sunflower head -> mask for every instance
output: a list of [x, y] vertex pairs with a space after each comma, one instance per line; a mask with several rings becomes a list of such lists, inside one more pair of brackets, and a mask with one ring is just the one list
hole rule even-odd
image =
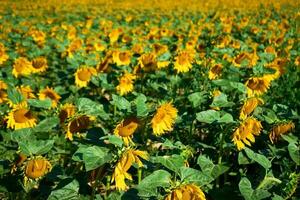
[[33, 70], [31, 70], [35, 73], [40, 73], [46, 71], [47, 67], [48, 69], [47, 59], [44, 57], [40, 57], [33, 59], [32, 64]]
[[1, 43], [0, 44], [0, 66], [9, 59], [9, 57], [6, 52], [4, 45]]
[[67, 103], [62, 106], [61, 107], [59, 114], [60, 123], [62, 124], [63, 123], [69, 118], [73, 116], [74, 115], [76, 111], [76, 107], [73, 104]]
[[32, 62], [30, 62], [27, 58], [23, 57], [19, 57], [21, 58], [16, 59], [13, 66], [12, 74], [17, 78], [21, 76], [26, 76], [32, 73], [33, 68], [32, 66]]
[[124, 120], [121, 121], [116, 127], [114, 131], [114, 134], [119, 136], [122, 137], [123, 140], [126, 146], [128, 146], [130, 142], [132, 142], [131, 138], [134, 133], [137, 129], [139, 125], [139, 122], [137, 118], [133, 117], [129, 117]]
[[157, 67], [157, 62], [156, 55], [153, 53], [146, 53], [142, 55], [138, 58], [139, 67], [145, 71], [147, 72], [148, 71], [155, 70]]
[[187, 184], [185, 185], [181, 185], [181, 186], [176, 188], [170, 193], [166, 196], [165, 200], [202, 200], [206, 200], [205, 195], [201, 189], [197, 186], [193, 184]]
[[59, 101], [61, 97], [55, 92], [53, 88], [46, 87], [46, 88], [41, 90], [39, 93], [39, 99], [42, 100], [46, 100], [44, 99], [49, 98], [51, 101], [51, 106], [52, 108], [56, 108]]
[[75, 75], [75, 82], [76, 86], [81, 88], [83, 87], [87, 87], [87, 86], [90, 81], [92, 76], [96, 75], [97, 73], [96, 69], [91, 67], [84, 67], [77, 69], [77, 70], [74, 75]]
[[240, 117], [238, 117], [242, 120], [245, 120], [255, 109], [258, 105], [262, 105], [264, 103], [262, 99], [261, 98], [253, 97], [248, 99], [244, 102], [244, 103], [241, 109], [240, 113]]
[[78, 133], [80, 133], [87, 129], [90, 125], [93, 119], [93, 118], [86, 115], [82, 115], [80, 116], [73, 118], [75, 119], [70, 120], [68, 124], [67, 131], [65, 138], [66, 138], [72, 141], [73, 139], [73, 134]]
[[248, 79], [245, 84], [247, 88], [247, 92], [249, 97], [255, 96], [257, 95], [261, 95], [267, 91], [270, 86], [271, 81], [273, 80], [273, 76], [264, 75], [263, 77], [253, 77]]
[[215, 64], [210, 68], [209, 73], [208, 75], [209, 79], [213, 80], [219, 77], [220, 76], [221, 76], [223, 66], [221, 65], [223, 64]]
[[272, 143], [273, 143], [277, 142], [281, 135], [289, 133], [291, 130], [295, 128], [295, 126], [293, 122], [286, 122], [284, 123], [276, 124], [272, 129], [269, 134], [269, 138]]
[[187, 72], [192, 68], [192, 64], [194, 57], [192, 53], [188, 51], [183, 51], [179, 53], [175, 59], [174, 67], [175, 69], [178, 73]]
[[120, 77], [119, 81], [119, 85], [116, 88], [116, 89], [121, 96], [125, 95], [133, 91], [134, 87], [133, 82], [136, 78], [136, 76], [127, 72], [121, 77]]
[[173, 126], [177, 117], [177, 109], [170, 103], [164, 103], [158, 108], [154, 116], [151, 121], [153, 132], [156, 135], [161, 135], [169, 131], [173, 130]]
[[9, 99], [7, 98], [8, 96], [6, 92], [7, 88], [7, 84], [4, 82], [0, 80], [0, 104], [5, 102]]
[[50, 171], [52, 167], [49, 161], [46, 159], [42, 157], [37, 157], [31, 160], [27, 161], [25, 168], [25, 175], [26, 177], [31, 179], [35, 179], [39, 178], [43, 176]]
[[20, 106], [17, 106], [10, 112], [6, 118], [7, 120], [7, 127], [15, 130], [25, 128], [30, 128], [35, 126], [37, 121], [36, 117], [35, 117], [29, 109], [25, 106], [24, 106], [18, 105]]
[[116, 63], [117, 66], [128, 65], [130, 64], [131, 60], [131, 53], [128, 51], [114, 51], [112, 55], [113, 57], [113, 62]]

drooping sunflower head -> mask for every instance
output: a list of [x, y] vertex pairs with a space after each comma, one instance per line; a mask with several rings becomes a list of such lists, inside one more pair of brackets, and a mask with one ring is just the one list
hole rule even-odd
[[19, 58], [15, 60], [13, 67], [12, 74], [17, 78], [21, 76], [26, 76], [32, 73], [33, 68], [32, 66], [32, 62], [30, 62], [27, 58], [23, 57], [19, 57]]
[[184, 185], [180, 185], [182, 186], [176, 188], [170, 193], [166, 196], [165, 200], [206, 200], [205, 195], [201, 189], [197, 186], [194, 184], [188, 184]]
[[9, 111], [7, 118], [6, 116], [7, 122], [7, 127], [15, 130], [25, 128], [30, 128], [36, 126], [37, 119], [36, 118], [30, 110], [26, 107], [20, 106], [16, 106], [10, 113]]
[[253, 77], [248, 79], [245, 84], [247, 88], [247, 92], [249, 97], [255, 96], [257, 95], [261, 95], [267, 91], [270, 86], [270, 84], [273, 79], [273, 77], [266, 75], [262, 76], [264, 77]]
[[286, 122], [284, 123], [280, 123], [275, 125], [272, 129], [269, 134], [269, 138], [272, 143], [273, 143], [277, 142], [281, 135], [289, 133], [291, 130], [295, 128], [295, 126], [293, 122]]
[[82, 115], [75, 117], [76, 118], [70, 120], [68, 124], [67, 131], [65, 138], [66, 138], [72, 141], [73, 139], [73, 134], [80, 133], [81, 133], [87, 129], [90, 125], [93, 119], [93, 118], [86, 115]]
[[57, 107], [57, 105], [61, 97], [54, 91], [54, 89], [47, 87], [44, 89], [40, 90], [39, 95], [39, 99], [42, 100], [46, 100], [44, 99], [48, 98], [50, 99], [52, 104], [51, 105], [52, 109], [53, 108]]
[[33, 92], [33, 91], [30, 86], [20, 85], [22, 86], [17, 87], [17, 90], [22, 94], [25, 99], [31, 99], [35, 98], [35, 96]]
[[155, 43], [154, 45], [153, 43], [153, 48], [155, 55], [159, 56], [160, 55], [166, 52], [167, 52], [168, 48], [168, 46], [157, 43]]
[[0, 80], [0, 104], [6, 102], [8, 100], [7, 96], [8, 96], [6, 92], [7, 86], [8, 85], [4, 82]]
[[35, 73], [40, 73], [46, 71], [48, 67], [47, 60], [45, 57], [40, 57], [33, 59], [32, 64], [34, 74]]
[[0, 66], [9, 59], [9, 57], [6, 52], [5, 47], [1, 42], [0, 45]]
[[262, 99], [261, 98], [253, 97], [248, 99], [244, 102], [244, 103], [240, 111], [240, 117], [238, 117], [242, 120], [245, 120], [255, 109], [258, 105], [260, 105], [264, 103]]
[[116, 63], [117, 66], [128, 65], [130, 64], [131, 60], [131, 53], [128, 51], [114, 51], [112, 55], [113, 57], [113, 62]]
[[208, 77], [209, 75], [209, 79], [213, 80], [219, 77], [220, 76], [221, 76], [223, 66], [221, 65], [223, 64], [215, 64], [210, 68], [209, 72]]
[[60, 122], [61, 124], [65, 122], [66, 120], [74, 115], [76, 111], [76, 107], [72, 104], [71, 103], [67, 103], [63, 105], [63, 107], [62, 105], [60, 109], [59, 116]]
[[52, 167], [50, 162], [47, 159], [40, 156], [39, 157], [33, 158], [33, 159], [26, 162], [25, 169], [25, 176], [28, 178], [33, 179], [37, 179], [44, 176], [46, 174], [50, 171]]
[[157, 67], [157, 62], [156, 55], [153, 53], [146, 53], [144, 54], [138, 58], [138, 61], [139, 65], [143, 70], [147, 72], [148, 71], [155, 70]]
[[156, 135], [161, 135], [173, 129], [173, 126], [177, 117], [177, 109], [170, 103], [164, 103], [157, 109], [156, 113], [152, 119], [151, 121], [153, 132]]
[[97, 74], [97, 70], [95, 68], [91, 67], [82, 67], [78, 69], [77, 70], [74, 75], [75, 75], [75, 82], [76, 86], [81, 88], [83, 87], [87, 87], [87, 86], [90, 81], [92, 76]]
[[245, 144], [249, 146], [251, 146], [251, 144], [250, 142], [254, 143], [255, 141], [255, 139], [254, 135], [258, 136], [260, 134], [262, 127], [261, 122], [256, 119], [252, 117], [249, 117], [243, 121], [238, 128], [234, 131], [232, 140], [237, 147], [237, 148], [239, 151], [245, 148]]
[[139, 122], [137, 118], [133, 117], [130, 117], [123, 120], [118, 124], [114, 130], [114, 134], [119, 136], [122, 137], [123, 140], [126, 146], [130, 145], [128, 144], [133, 142], [132, 141], [131, 138], [134, 133], [137, 129], [139, 125]]
[[244, 63], [249, 64], [250, 60], [250, 58], [249, 53], [245, 52], [243, 52], [234, 57], [233, 61], [233, 65], [237, 67], [241, 67]]
[[116, 89], [121, 96], [124, 95], [125, 95], [133, 91], [134, 87], [133, 82], [136, 78], [136, 76], [130, 73], [126, 72], [122, 77], [121, 76], [119, 80], [119, 84], [116, 88]]
[[188, 51], [181, 51], [183, 52], [179, 52], [179, 53], [175, 59], [174, 67], [177, 72], [178, 73], [187, 72], [192, 68], [192, 64], [194, 57], [192, 53]]

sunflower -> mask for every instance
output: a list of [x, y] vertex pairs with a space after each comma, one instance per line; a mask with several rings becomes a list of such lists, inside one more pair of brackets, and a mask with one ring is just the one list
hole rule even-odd
[[295, 128], [295, 126], [293, 122], [284, 122], [286, 123], [281, 123], [274, 126], [270, 132], [269, 134], [269, 138], [272, 143], [273, 143], [277, 142], [280, 136], [289, 132], [293, 129]]
[[66, 52], [68, 57], [71, 58], [73, 57], [74, 53], [82, 48], [83, 44], [83, 40], [79, 38], [74, 38], [70, 44]]
[[65, 122], [66, 120], [67, 119], [71, 117], [75, 114], [76, 110], [76, 108], [73, 104], [67, 103], [63, 105], [63, 107], [62, 105], [60, 109], [59, 116], [60, 122], [61, 124]]
[[31, 179], [35, 179], [39, 178], [43, 176], [50, 171], [52, 167], [50, 163], [47, 159], [40, 156], [26, 162], [25, 169], [25, 175], [26, 177]]
[[136, 76], [127, 72], [119, 79], [119, 84], [116, 88], [116, 89], [121, 96], [125, 95], [133, 91], [134, 87], [133, 82], [136, 78]]
[[132, 180], [132, 176], [127, 172], [132, 165], [134, 163], [135, 163], [139, 166], [137, 167], [141, 167], [144, 165], [143, 164], [140, 159], [141, 158], [143, 158], [145, 160], [149, 160], [149, 156], [147, 152], [138, 150], [128, 149], [123, 153], [114, 170], [114, 172], [112, 176], [112, 182], [115, 182], [115, 187], [119, 190], [126, 190], [127, 186], [125, 182], [125, 179]]
[[276, 71], [275, 72], [273, 75], [272, 73], [273, 79], [277, 79], [278, 78], [283, 74], [284, 74], [286, 65], [287, 65], [288, 60], [285, 58], [279, 58], [279, 57], [272, 60], [274, 61], [266, 65], [266, 67], [270, 68]]
[[9, 59], [9, 57], [6, 52], [5, 50], [5, 46], [1, 43], [0, 44], [0, 66]]
[[8, 100], [6, 91], [7, 89], [7, 84], [4, 82], [0, 80], [0, 104], [6, 102]]
[[25, 99], [31, 99], [35, 98], [35, 96], [33, 92], [33, 91], [30, 86], [20, 85], [22, 86], [18, 86], [17, 89], [23, 96]]
[[32, 72], [33, 68], [32, 66], [32, 62], [30, 62], [27, 58], [23, 57], [19, 57], [19, 58], [15, 60], [13, 67], [12, 73], [17, 79], [20, 76], [24, 76], [28, 75]]
[[250, 58], [249, 53], [245, 52], [243, 52], [239, 54], [233, 58], [233, 62], [232, 60], [234, 66], [237, 67], [241, 67], [245, 61], [248, 65], [250, 61]]
[[140, 68], [147, 72], [148, 71], [155, 70], [157, 67], [157, 62], [156, 55], [153, 53], [146, 53], [142, 55], [138, 58], [138, 63]]
[[57, 107], [57, 105], [61, 97], [51, 88], [49, 88], [48, 85], [45, 89], [41, 90], [40, 89], [39, 95], [39, 99], [42, 100], [46, 100], [44, 99], [48, 98], [50, 99], [52, 104], [51, 107], [53, 108]]
[[33, 59], [32, 64], [34, 74], [35, 73], [40, 73], [46, 71], [46, 70], [48, 67], [47, 63], [47, 59], [44, 57], [40, 57]]
[[88, 128], [91, 123], [93, 119], [93, 118], [86, 115], [80, 115], [82, 116], [78, 116], [73, 119], [68, 123], [67, 132], [65, 138], [66, 138], [72, 141], [73, 139], [73, 134], [82, 132]]
[[255, 142], [255, 138], [254, 135], [258, 136], [260, 134], [262, 127], [261, 122], [256, 119], [252, 117], [249, 117], [243, 121], [238, 128], [234, 131], [232, 140], [237, 147], [237, 148], [239, 151], [243, 149], [244, 149], [245, 145], [251, 146], [251, 144], [250, 142], [254, 143]]
[[168, 131], [171, 131], [177, 117], [177, 109], [169, 102], [170, 103], [165, 103], [160, 106], [157, 110], [156, 113], [151, 121], [153, 132], [154, 134], [158, 136], [163, 134]]
[[262, 104], [264, 103], [262, 99], [261, 98], [253, 97], [248, 99], [244, 102], [244, 103], [241, 109], [240, 113], [240, 117], [238, 117], [242, 120], [245, 120], [248, 116], [249, 115], [254, 111], [257, 106]]
[[74, 75], [75, 77], [75, 82], [76, 86], [81, 88], [83, 87], [87, 87], [88, 84], [91, 79], [92, 76], [97, 74], [97, 72], [95, 68], [89, 67], [82, 67], [78, 69], [77, 70]]
[[175, 59], [174, 67], [178, 74], [179, 73], [183, 72], [187, 72], [192, 68], [192, 64], [194, 57], [193, 59], [193, 54], [188, 51], [183, 51], [179, 53]]
[[36, 126], [37, 119], [33, 116], [32, 112], [25, 106], [16, 106], [8, 115], [6, 118], [7, 120], [7, 127], [15, 130], [25, 128], [30, 128]]
[[168, 48], [168, 47], [167, 45], [163, 45], [158, 43], [157, 43], [153, 44], [153, 46], [154, 54], [158, 56], [166, 52], [167, 52]]
[[131, 53], [128, 51], [114, 51], [112, 55], [113, 59], [113, 62], [116, 63], [117, 66], [128, 65], [130, 64], [131, 60]]
[[[215, 98], [221, 95], [222, 94], [220, 90], [215, 89], [212, 93], [213, 98]], [[220, 107], [211, 107], [211, 109], [216, 110], [220, 110]]]
[[111, 31], [108, 36], [109, 36], [110, 42], [111, 44], [115, 43], [118, 39], [122, 32], [122, 29], [115, 29]]
[[31, 30], [30, 32], [29, 30], [29, 35], [32, 36], [33, 40], [39, 45], [41, 46], [42, 45], [45, 43], [46, 35], [45, 33], [39, 30]]
[[257, 95], [261, 95], [267, 91], [270, 86], [271, 81], [273, 80], [273, 76], [267, 75], [262, 76], [264, 77], [252, 77], [247, 80], [245, 84], [247, 88], [247, 92], [249, 97], [251, 97]]
[[206, 200], [205, 195], [201, 189], [197, 186], [194, 184], [185, 184], [187, 185], [182, 185], [174, 190], [166, 196], [165, 200]]
[[114, 134], [118, 136], [122, 137], [123, 140], [126, 146], [130, 145], [128, 144], [133, 142], [131, 138], [131, 137], [138, 127], [139, 125], [138, 119], [134, 117], [130, 117], [126, 119], [121, 121], [116, 127], [114, 130]]
[[223, 64], [215, 64], [210, 68], [208, 76], [210, 80], [213, 80], [217, 78], [221, 75], [223, 66], [221, 65]]

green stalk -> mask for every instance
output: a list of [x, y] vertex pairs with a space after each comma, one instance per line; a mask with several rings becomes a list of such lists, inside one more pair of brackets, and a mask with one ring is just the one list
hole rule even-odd
[[142, 179], [142, 168], [138, 168], [138, 183], [139, 185]]

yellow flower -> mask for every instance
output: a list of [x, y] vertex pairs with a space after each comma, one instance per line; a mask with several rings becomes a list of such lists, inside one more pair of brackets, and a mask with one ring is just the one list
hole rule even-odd
[[209, 74], [209, 79], [212, 80], [216, 79], [217, 78], [221, 75], [223, 66], [221, 65], [223, 64], [215, 64], [210, 68], [209, 72], [208, 76]]
[[89, 126], [93, 118], [86, 115], [82, 115], [73, 119], [68, 123], [67, 132], [65, 138], [66, 138], [72, 141], [73, 139], [73, 134], [82, 132], [82, 131], [86, 130]]
[[135, 163], [139, 166], [137, 167], [142, 167], [143, 165], [139, 157], [140, 157], [146, 160], [149, 160], [149, 157], [147, 152], [138, 150], [128, 149], [123, 153], [121, 158], [118, 162], [114, 170], [114, 172], [112, 176], [112, 182], [115, 182], [115, 185], [118, 190], [126, 190], [127, 186], [125, 182], [125, 179], [132, 180], [132, 176], [127, 172], [134, 162]]
[[61, 106], [59, 114], [60, 123], [64, 123], [66, 119], [70, 118], [71, 117], [75, 114], [76, 110], [76, 108], [73, 104], [67, 103], [65, 104], [62, 106]]
[[9, 59], [9, 56], [6, 54], [5, 47], [1, 42], [0, 45], [0, 66]]
[[166, 196], [165, 200], [206, 200], [205, 195], [201, 189], [197, 186], [193, 184], [189, 184], [185, 185], [182, 185], [174, 190]]
[[19, 105], [22, 106], [27, 106], [27, 101], [25, 100], [30, 99], [36, 98], [35, 97], [34, 93], [33, 95], [33, 90], [28, 86], [21, 85], [21, 86], [16, 87], [17, 91], [21, 93], [24, 98], [22, 102], [20, 102], [16, 105], [10, 100], [8, 100], [8, 105], [11, 107], [15, 107]]
[[158, 61], [157, 64], [157, 68], [160, 69], [168, 67], [170, 63], [170, 61]]
[[50, 89], [47, 85], [47, 87], [39, 92], [39, 99], [42, 100], [46, 100], [44, 99], [48, 98], [50, 99], [52, 104], [51, 107], [53, 108], [57, 107], [57, 105], [61, 97], [51, 88]]
[[32, 64], [28, 59], [24, 57], [19, 57], [21, 58], [16, 59], [14, 63], [13, 68], [12, 74], [17, 78], [20, 76], [24, 76], [29, 75], [32, 71]]
[[244, 103], [241, 109], [240, 113], [240, 117], [238, 117], [242, 120], [245, 120], [248, 116], [249, 115], [254, 111], [257, 106], [262, 104], [264, 103], [262, 99], [256, 97], [252, 97], [252, 98], [247, 99]]
[[42, 157], [38, 157], [31, 160], [30, 160], [26, 163], [25, 170], [25, 176], [32, 179], [36, 179], [41, 177], [43, 176], [50, 171], [52, 167], [49, 161], [46, 159]]
[[31, 30], [29, 33], [30, 37], [31, 35], [33, 39], [38, 45], [43, 45], [45, 42], [46, 37], [45, 33], [39, 30]]
[[179, 53], [175, 59], [174, 67], [178, 74], [179, 73], [184, 72], [188, 72], [192, 67], [193, 57], [192, 53], [191, 53], [187, 51], [183, 51]]
[[267, 91], [270, 86], [270, 84], [273, 79], [273, 77], [269, 75], [265, 75], [262, 77], [252, 77], [247, 80], [245, 84], [247, 88], [247, 92], [249, 97], [251, 97], [257, 95], [261, 95]]
[[[213, 97], [215, 98], [221, 95], [222, 94], [220, 90], [214, 90], [212, 94]], [[211, 109], [216, 110], [220, 110], [220, 107], [211, 107]]]
[[116, 63], [117, 66], [128, 65], [130, 64], [131, 60], [131, 53], [128, 51], [114, 51], [112, 55], [113, 57], [113, 62]]
[[234, 131], [232, 140], [237, 147], [238, 150], [240, 150], [244, 149], [245, 145], [251, 146], [251, 144], [250, 142], [254, 143], [255, 142], [255, 138], [254, 135], [258, 136], [260, 134], [262, 127], [261, 122], [256, 119], [252, 117], [249, 117], [243, 121], [238, 128]]
[[110, 42], [111, 44], [115, 43], [118, 39], [121, 33], [122, 33], [122, 29], [116, 29], [112, 30], [109, 34]]
[[164, 103], [157, 109], [156, 113], [151, 121], [153, 132], [156, 135], [161, 135], [173, 129], [173, 126], [177, 117], [177, 109], [170, 103]]
[[166, 52], [167, 52], [168, 48], [168, 46], [166, 45], [162, 45], [158, 43], [154, 43], [156, 44], [153, 44], [153, 47], [155, 55], [159, 56], [160, 55]]
[[32, 64], [33, 70], [31, 70], [35, 73], [40, 73], [46, 71], [47, 67], [48, 69], [47, 59], [44, 57], [40, 57], [33, 59]]
[[295, 128], [295, 126], [293, 122], [289, 122], [285, 123], [282, 123], [278, 124], [272, 128], [272, 129], [269, 134], [269, 138], [272, 143], [278, 142], [277, 141], [281, 135], [285, 134], [289, 132], [293, 129]]
[[233, 61], [233, 65], [237, 67], [241, 67], [241, 66], [244, 61], [248, 61], [245, 63], [249, 64], [250, 60], [250, 57], [248, 53], [244, 52], [241, 53], [234, 57], [232, 63]]
[[141, 67], [144, 71], [148, 72], [147, 71], [155, 70], [157, 68], [157, 64], [156, 55], [153, 53], [146, 53], [142, 55], [138, 58], [138, 62], [140, 69]]
[[280, 77], [283, 73], [284, 75], [286, 64], [287, 66], [288, 60], [285, 58], [278, 58], [280, 57], [276, 58], [270, 63], [265, 66], [269, 68], [270, 68], [276, 71], [275, 72], [274, 74], [273, 74], [268, 75], [274, 77], [271, 79], [276, 79]]
[[66, 52], [68, 56], [68, 57], [72, 58], [74, 53], [80, 49], [81, 49], [83, 44], [83, 40], [79, 38], [74, 38], [70, 44]]
[[116, 127], [114, 131], [114, 134], [119, 136], [122, 137], [123, 140], [126, 146], [130, 145], [128, 144], [133, 142], [131, 138], [131, 137], [138, 127], [139, 125], [138, 119], [134, 117], [131, 117], [121, 121]]
[[7, 127], [15, 130], [25, 128], [30, 128], [36, 126], [37, 119], [34, 117], [30, 110], [28, 110], [26, 106], [16, 106], [8, 115], [6, 118], [7, 120]]
[[97, 74], [97, 73], [96, 69], [95, 69], [91, 67], [82, 67], [78, 69], [77, 70], [74, 75], [75, 77], [75, 82], [76, 86], [81, 88], [83, 87], [87, 87], [88, 84], [91, 79], [92, 76]]
[[136, 78], [136, 76], [132, 74], [126, 72], [119, 80], [119, 84], [116, 88], [116, 89], [121, 96], [124, 95], [125, 95], [133, 91], [134, 87], [133, 82]]
[[8, 100], [6, 91], [7, 87], [7, 84], [4, 82], [0, 80], [0, 104], [6, 102]]

